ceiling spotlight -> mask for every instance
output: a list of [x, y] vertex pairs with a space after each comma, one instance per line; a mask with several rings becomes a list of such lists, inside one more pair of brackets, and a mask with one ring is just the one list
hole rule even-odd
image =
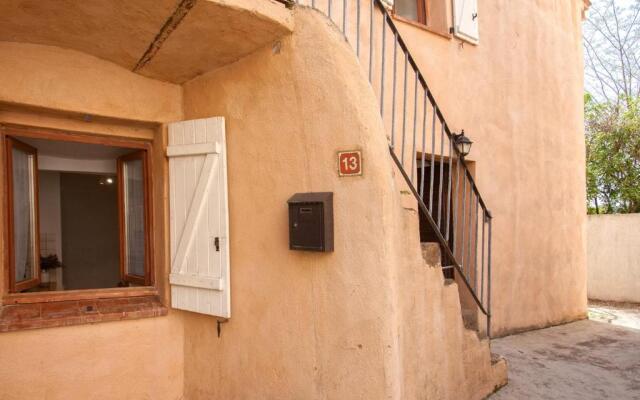
[[99, 184], [102, 185], [112, 185], [115, 181], [116, 180], [112, 177], [101, 177], [99, 180]]

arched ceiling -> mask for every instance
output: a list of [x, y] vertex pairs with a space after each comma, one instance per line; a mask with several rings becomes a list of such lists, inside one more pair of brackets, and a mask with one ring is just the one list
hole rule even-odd
[[113, 62], [142, 75], [174, 83], [182, 83], [200, 74], [232, 62], [291, 32], [293, 23], [290, 10], [271, 0], [82, 0], [5, 0], [0, 5], [0, 41], [33, 43], [73, 49]]

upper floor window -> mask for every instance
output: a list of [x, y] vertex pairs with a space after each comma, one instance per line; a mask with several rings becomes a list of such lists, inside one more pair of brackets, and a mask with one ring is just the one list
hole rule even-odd
[[427, 5], [426, 3], [430, 0], [394, 0], [394, 11], [397, 16], [426, 25], [427, 23]]
[[479, 25], [478, 0], [392, 0], [394, 15], [398, 18], [411, 23], [422, 25], [431, 31], [444, 36], [449, 37], [453, 34], [458, 38], [477, 45], [479, 41]]
[[394, 12], [395, 16], [408, 21], [422, 25], [434, 32], [439, 34], [448, 36], [450, 33], [450, 0], [394, 0]]

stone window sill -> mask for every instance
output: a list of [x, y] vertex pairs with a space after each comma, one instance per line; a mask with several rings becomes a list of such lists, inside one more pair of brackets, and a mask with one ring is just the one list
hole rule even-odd
[[157, 295], [137, 297], [97, 299], [63, 301], [26, 304], [5, 305], [0, 312], [0, 332], [8, 332], [22, 330], [97, 323], [111, 321], [127, 320], [163, 316], [167, 315], [168, 309], [162, 305]]

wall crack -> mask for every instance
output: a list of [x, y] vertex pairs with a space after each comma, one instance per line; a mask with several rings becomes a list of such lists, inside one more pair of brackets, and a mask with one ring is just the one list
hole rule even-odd
[[182, 0], [174, 11], [165, 22], [159, 32], [156, 36], [140, 59], [138, 61], [132, 70], [133, 72], [137, 72], [149, 63], [154, 57], [160, 49], [163, 44], [171, 34], [178, 26], [196, 4], [197, 0]]

